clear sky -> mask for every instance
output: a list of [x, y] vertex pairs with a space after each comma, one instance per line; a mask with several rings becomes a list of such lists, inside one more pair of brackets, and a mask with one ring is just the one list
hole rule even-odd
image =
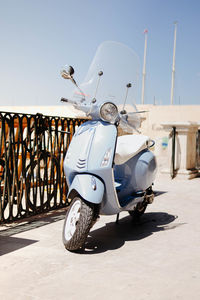
[[[80, 82], [84, 77], [99, 44], [107, 39], [124, 43], [134, 49], [140, 58], [142, 71], [144, 47], [144, 29], [148, 28], [147, 63], [146, 67], [147, 75], [146, 80], [145, 103], [152, 104], [155, 98], [157, 104], [170, 104], [170, 95], [174, 29], [173, 21], [178, 21], [177, 34], [175, 89], [174, 104], [200, 104], [200, 0], [195, 0], [0, 0], [0, 105], [57, 105], [62, 96], [66, 96], [67, 88], [71, 83], [63, 80], [60, 76], [60, 68], [67, 63], [73, 65], [76, 71], [76, 79]], [[139, 98], [137, 103], [141, 103]]]

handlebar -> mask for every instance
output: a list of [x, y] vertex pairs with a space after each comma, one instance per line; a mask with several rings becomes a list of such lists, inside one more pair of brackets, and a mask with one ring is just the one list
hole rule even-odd
[[60, 98], [62, 99], [59, 101], [64, 102], [68, 102], [68, 99], [64, 98]]
[[86, 105], [86, 104], [79, 102], [81, 103], [77, 103], [76, 101], [65, 98], [61, 98], [61, 100], [59, 101], [69, 103], [73, 105], [74, 105], [75, 109], [80, 110], [87, 114], [90, 110], [91, 109], [91, 105]]
[[76, 105], [77, 105], [77, 102], [66, 98], [61, 98], [61, 100], [59, 101], [64, 102], [70, 103]]

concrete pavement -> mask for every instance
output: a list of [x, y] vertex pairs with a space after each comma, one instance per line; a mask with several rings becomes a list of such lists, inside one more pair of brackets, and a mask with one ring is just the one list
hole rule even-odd
[[102, 216], [92, 229], [88, 238], [86, 251], [81, 254], [70, 253], [63, 248], [61, 236], [65, 210], [55, 212], [28, 222], [0, 227], [0, 299], [7, 300], [13, 299], [17, 300], [40, 299], [49, 300], [60, 299], [103, 299], [172, 300], [177, 299], [186, 300], [190, 299], [195, 300], [200, 300], [200, 177], [189, 181], [176, 179], [172, 181], [166, 176], [158, 175], [154, 188], [158, 192], [154, 203], [148, 206], [147, 210], [139, 223], [133, 224], [130, 216], [126, 213], [120, 214], [120, 221], [118, 225], [115, 224], [115, 216]]

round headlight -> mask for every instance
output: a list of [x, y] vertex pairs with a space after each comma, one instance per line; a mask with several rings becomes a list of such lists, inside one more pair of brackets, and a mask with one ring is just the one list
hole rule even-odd
[[118, 109], [116, 105], [114, 103], [110, 102], [107, 102], [103, 104], [100, 109], [100, 115], [102, 119], [103, 120], [111, 123], [115, 123], [116, 120], [118, 115]]

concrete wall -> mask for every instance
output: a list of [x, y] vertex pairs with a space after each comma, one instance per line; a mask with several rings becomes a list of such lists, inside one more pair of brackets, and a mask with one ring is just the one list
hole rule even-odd
[[162, 123], [167, 122], [188, 122], [186, 121], [196, 122], [200, 124], [200, 105], [189, 106], [173, 105], [167, 106], [145, 105], [137, 105], [139, 111], [140, 110], [145, 110], [149, 112], [147, 112], [142, 114], [141, 117], [146, 119], [142, 122], [142, 126], [141, 129], [143, 133], [153, 137], [159, 137], [163, 136], [163, 129], [161, 125]]
[[138, 105], [138, 110], [144, 110], [149, 112], [141, 114], [142, 120], [142, 125], [140, 131], [144, 134], [149, 136], [156, 141], [154, 151], [157, 157], [158, 165], [160, 171], [162, 168], [166, 168], [167, 164], [169, 164], [168, 157], [168, 149], [169, 133], [164, 130], [161, 124], [163, 123], [186, 122], [193, 122], [198, 124], [200, 129], [200, 105], [188, 106], [175, 105], [171, 106], [141, 105]]
[[80, 116], [84, 117], [84, 113], [82, 113], [74, 108], [72, 105], [64, 104], [63, 105], [49, 106], [45, 105], [47, 106], [0, 106], [0, 111], [7, 112], [15, 112], [19, 113], [32, 114], [41, 113], [48, 116], [57, 116], [70, 117], [75, 118]]

